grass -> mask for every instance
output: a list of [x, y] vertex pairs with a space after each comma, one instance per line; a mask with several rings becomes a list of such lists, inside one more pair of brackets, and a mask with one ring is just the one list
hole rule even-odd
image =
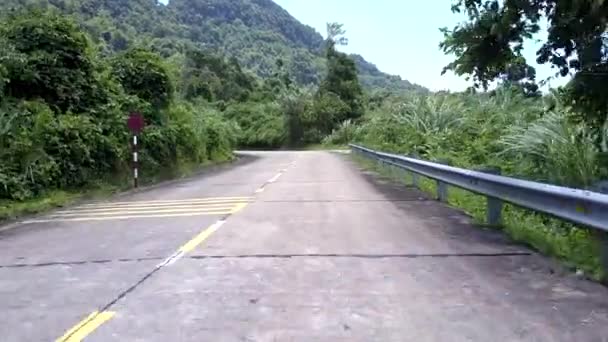
[[14, 219], [25, 215], [34, 214], [70, 204], [81, 198], [83, 194], [79, 192], [73, 192], [57, 190], [49, 192], [39, 197], [23, 201], [0, 201], [0, 222], [4, 220]]
[[[501, 227], [496, 227], [506, 233], [515, 241], [522, 243], [543, 254], [558, 259], [563, 265], [572, 270], [580, 270], [591, 279], [605, 283], [608, 281], [608, 276], [601, 260], [601, 245], [598, 235], [589, 229], [572, 225], [546, 215], [532, 212], [506, 203], [503, 212], [503, 223]], [[448, 204], [461, 209], [473, 218], [473, 222], [481, 226], [485, 226], [486, 197], [453, 187], [449, 187]], [[353, 156], [355, 160], [366, 169], [374, 170], [381, 175], [402, 183], [411, 184], [411, 176], [406, 176], [404, 171], [396, 172], [387, 166], [380, 167], [377, 163], [359, 156]], [[430, 178], [419, 176], [419, 188], [436, 197], [436, 182]]]

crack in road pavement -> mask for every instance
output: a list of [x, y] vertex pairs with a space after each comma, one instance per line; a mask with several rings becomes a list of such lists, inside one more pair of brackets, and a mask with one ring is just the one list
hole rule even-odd
[[[498, 257], [521, 256], [530, 256], [534, 253], [526, 252], [501, 252], [497, 253], [438, 253], [416, 254], [339, 254], [335, 253], [315, 254], [260, 254], [238, 255], [196, 255], [184, 257], [187, 259], [195, 259], [199, 260], [206, 259], [278, 259], [301, 258], [352, 258], [375, 259], [406, 258], [440, 258], [463, 257]], [[108, 259], [70, 261], [55, 261], [35, 263], [21, 263], [0, 265], [0, 269], [7, 268], [31, 268], [57, 266], [74, 266], [94, 264], [120, 263], [133, 262], [156, 261], [166, 259], [163, 257], [142, 257], [140, 258], [130, 258]]]
[[372, 203], [376, 202], [385, 203], [413, 202], [424, 202], [430, 200], [426, 198], [412, 198], [410, 199], [348, 199], [308, 200], [304, 199], [286, 200], [266, 200], [256, 201], [259, 203]]
[[97, 264], [101, 264], [123, 262], [135, 262], [152, 261], [161, 260], [165, 257], [142, 257], [140, 258], [130, 258], [108, 259], [85, 260], [73, 261], [56, 261], [33, 263], [21, 263], [0, 265], [0, 269], [5, 268], [18, 268], [37, 267], [60, 266], [73, 266], [78, 265]]
[[330, 254], [262, 254], [240, 255], [195, 255], [187, 257], [190, 259], [254, 259], [258, 258], [263, 259], [265, 258], [270, 259], [275, 258], [279, 259], [298, 258], [353, 258], [376, 259], [407, 258], [440, 258], [463, 257], [497, 257], [520, 256], [530, 256], [533, 254], [529, 252], [500, 252], [498, 253], [440, 253], [418, 254]]

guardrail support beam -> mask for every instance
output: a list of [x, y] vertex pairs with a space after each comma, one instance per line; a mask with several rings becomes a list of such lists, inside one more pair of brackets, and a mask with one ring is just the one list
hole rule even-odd
[[415, 188], [419, 188], [419, 175], [417, 173], [413, 172], [411, 172], [412, 178], [412, 186]]
[[596, 232], [596, 236], [600, 245], [600, 261], [602, 269], [602, 276], [604, 284], [608, 284], [608, 233], [601, 231]]
[[[396, 166], [418, 174], [422, 177], [438, 180], [459, 188], [489, 197], [487, 219], [491, 225], [500, 222], [500, 214], [502, 207], [502, 201], [539, 212], [554, 216], [560, 219], [608, 233], [608, 195], [596, 192], [599, 190], [584, 190], [495, 175], [490, 175], [483, 172], [453, 167], [405, 156], [371, 150], [364, 147], [350, 144], [351, 148], [359, 150], [371, 158], [381, 159]], [[443, 191], [444, 184], [438, 183], [438, 197], [442, 200], [447, 200], [447, 188]], [[417, 186], [417, 177], [413, 177], [413, 183]]]
[[[437, 185], [437, 199], [441, 202], [447, 203], [448, 201], [448, 184], [442, 181], [438, 180], [436, 181]], [[446, 160], [440, 160], [437, 162], [445, 165], [449, 165], [449, 162]]]
[[[497, 198], [493, 197], [487, 196], [486, 219], [487, 224], [491, 226], [500, 226], [502, 223], [502, 212], [504, 205], [503, 201]], [[492, 167], [479, 170], [479, 171], [490, 174], [497, 175], [501, 175], [502, 173], [500, 168]]]
[[437, 181], [437, 199], [441, 202], [447, 203], [448, 201], [448, 185], [445, 183], [441, 181]]
[[502, 223], [502, 210], [504, 205], [502, 201], [498, 199], [491, 197], [487, 197], [487, 212], [486, 214], [487, 224], [491, 226], [500, 226]]
[[[411, 174], [412, 178], [412, 186], [415, 188], [419, 188], [419, 176], [416, 172], [410, 171], [409, 174]], [[418, 157], [414, 154], [410, 154], [409, 157], [414, 158]]]

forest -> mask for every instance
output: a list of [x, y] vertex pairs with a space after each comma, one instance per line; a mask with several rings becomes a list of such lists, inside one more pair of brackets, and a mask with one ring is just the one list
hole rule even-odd
[[364, 96], [354, 61], [334, 47], [344, 33], [339, 24], [328, 25], [329, 37], [323, 47], [326, 74], [315, 87], [298, 84], [280, 57], [275, 60], [275, 72], [265, 78], [242, 67], [237, 58], [193, 45], [184, 45], [168, 56], [162, 44], [133, 44], [120, 51], [108, 51], [104, 42], [96, 41], [77, 18], [43, 6], [33, 6], [13, 11], [3, 19], [0, 29], [0, 199], [9, 204], [42, 197], [50, 191], [82, 188], [106, 181], [126, 178], [129, 174], [130, 135], [125, 124], [130, 112], [141, 112], [147, 124], [140, 138], [142, 144], [140, 161], [144, 172], [149, 176], [173, 173], [207, 163], [229, 160], [235, 147], [262, 148], [296, 147], [318, 143], [342, 121], [359, 118], [363, 113]]
[[[0, 219], [22, 214], [14, 208], [31, 208], [21, 204], [52, 198], [57, 190], [77, 191], [129, 177], [129, 135], [125, 124], [128, 113], [139, 110], [147, 121], [142, 136], [141, 164], [148, 176], [171, 175], [207, 164], [230, 160], [235, 147], [272, 149], [304, 147], [312, 145], [343, 146], [353, 141], [373, 148], [411, 155], [473, 169], [500, 168], [503, 175], [598, 191], [608, 178], [608, 40], [608, 2], [599, 0], [551, 1], [499, 1], [455, 0], [451, 10], [467, 14], [469, 20], [453, 28], [443, 28], [444, 38], [438, 50], [455, 57], [444, 69], [472, 79], [472, 87], [464, 92], [432, 92], [394, 76], [384, 74], [360, 56], [339, 52], [347, 31], [339, 24], [327, 24], [327, 39], [297, 21], [270, 0], [173, 0], [166, 6], [147, 0], [6, 0], [0, 28]], [[510, 206], [506, 208], [504, 228], [515, 239], [561, 259], [597, 279], [602, 278], [598, 240], [589, 230]], [[535, 62], [553, 65], [557, 77], [573, 77], [566, 86], [542, 92], [533, 66], [522, 56], [523, 42], [540, 30], [540, 20], [548, 22], [548, 34]], [[483, 198], [453, 190], [449, 202], [482, 219], [484, 205]]]

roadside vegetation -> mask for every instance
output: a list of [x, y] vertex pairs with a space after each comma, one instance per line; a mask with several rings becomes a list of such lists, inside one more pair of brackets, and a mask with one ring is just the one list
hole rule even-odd
[[[70, 202], [89, 189], [122, 189], [130, 178], [128, 114], [136, 110], [145, 116], [146, 126], [140, 138], [142, 173], [151, 181], [184, 175], [207, 164], [232, 160], [235, 147], [271, 149], [314, 146], [343, 147], [352, 141], [384, 151], [415, 155], [423, 159], [448, 161], [452, 165], [474, 169], [499, 168], [505, 175], [584, 189], [595, 189], [598, 183], [608, 179], [608, 83], [606, 27], [608, 8], [607, 1], [553, 1], [483, 2], [475, 0], [456, 1], [453, 10], [469, 14], [469, 21], [452, 29], [444, 29], [445, 38], [440, 47], [456, 59], [445, 69], [472, 78], [474, 87], [461, 93], [431, 92], [399, 79], [388, 85], [386, 75], [369, 76], [376, 72], [360, 58], [339, 52], [345, 33], [340, 24], [327, 24], [327, 38], [321, 46], [305, 53], [268, 39], [255, 46], [246, 32], [258, 32], [235, 21], [228, 26], [210, 21], [199, 30], [184, 8], [195, 7], [197, 1], [179, 1], [165, 9], [144, 0], [133, 1], [132, 9], [112, 8], [113, 13], [125, 15], [120, 24], [106, 11], [91, 10], [83, 1], [35, 1], [18, 10], [3, 12], [0, 24], [0, 220]], [[598, 237], [586, 229], [507, 205], [504, 216], [504, 230], [513, 237], [586, 272], [595, 279], [607, 279], [601, 270]], [[535, 71], [520, 54], [524, 39], [539, 31], [542, 17], [549, 23], [549, 36], [538, 54], [538, 62], [553, 64], [559, 76], [573, 75], [567, 86], [541, 94]], [[484, 219], [485, 199], [462, 191], [450, 191], [450, 203], [465, 210], [480, 221]], [[588, 25], [573, 26], [572, 17], [584, 17]], [[433, 191], [433, 182], [423, 182], [423, 189]], [[179, 17], [183, 23], [162, 24]], [[221, 49], [222, 42], [229, 42], [228, 52]], [[314, 62], [302, 57], [314, 53]], [[232, 26], [239, 27], [238, 34], [232, 33]], [[307, 35], [311, 45], [316, 36]], [[247, 53], [238, 55], [240, 45]], [[264, 13], [254, 13], [259, 20]]]
[[[452, 165], [470, 169], [500, 169], [503, 175], [585, 189], [592, 189], [603, 180], [608, 179], [608, 169], [605, 146], [608, 138], [606, 128], [596, 129], [572, 120], [572, 110], [560, 104], [554, 93], [542, 98], [525, 97], [518, 88], [501, 88], [492, 94], [438, 94], [426, 96], [413, 96], [388, 101], [375, 111], [369, 112], [359, 125], [345, 124], [325, 140], [334, 143], [345, 141], [346, 137], [365, 146], [379, 150], [417, 156], [423, 159], [447, 162]], [[600, 247], [596, 236], [587, 229], [507, 205], [503, 214], [505, 231], [518, 241], [526, 243], [546, 254], [558, 257], [571, 266], [582, 270], [595, 279], [604, 278], [600, 261]], [[462, 208], [474, 217], [479, 224], [485, 221], [485, 197], [452, 188], [449, 197], [449, 204]], [[435, 182], [426, 181], [420, 186], [431, 194], [435, 194]]]
[[318, 143], [343, 121], [360, 117], [363, 113], [363, 95], [354, 62], [335, 48], [344, 32], [338, 24], [329, 25], [325, 52], [327, 75], [317, 87], [305, 87], [297, 84], [284, 69], [283, 60], [276, 60], [277, 73], [263, 79], [241, 68], [237, 59], [223, 56], [219, 52], [188, 46], [176, 48], [167, 56], [167, 50], [144, 42], [111, 53], [85, 33], [76, 19], [51, 10], [35, 8], [4, 14], [0, 28], [0, 220], [64, 204], [91, 190], [123, 189], [130, 182], [130, 134], [125, 123], [130, 112], [141, 112], [147, 124], [140, 137], [140, 161], [142, 174], [148, 182], [184, 175], [206, 164], [232, 160], [234, 147], [259, 148], [275, 148]]
[[[576, 1], [566, 3], [557, 1], [489, 2], [463, 0], [456, 2], [452, 10], [469, 14], [469, 21], [451, 30], [444, 29], [445, 39], [440, 45], [446, 53], [454, 54], [456, 59], [445, 69], [473, 78], [474, 87], [463, 93], [448, 93], [389, 95], [372, 104], [361, 121], [342, 123], [325, 141], [332, 144], [341, 144], [353, 141], [375, 149], [417, 156], [422, 159], [447, 161], [452, 165], [472, 169], [500, 168], [504, 175], [566, 186], [599, 191], [601, 182], [608, 179], [608, 89], [606, 23], [608, 19], [608, 2]], [[608, 280], [605, 265], [601, 265], [600, 233], [508, 205], [504, 213], [504, 230], [517, 240], [528, 244], [544, 253], [558, 258], [595, 279]], [[538, 63], [550, 63], [558, 71], [556, 77], [572, 75], [572, 80], [567, 85], [544, 94], [540, 93], [534, 68], [528, 64], [521, 54], [521, 46], [525, 38], [539, 31], [541, 18], [548, 19], [550, 35], [538, 54]], [[458, 190], [451, 190], [449, 204], [463, 208], [480, 222], [484, 220], [485, 198]], [[434, 193], [434, 182], [422, 182], [423, 189]], [[576, 24], [568, 18], [585, 18], [585, 25]], [[492, 90], [488, 90], [492, 81], [498, 85]]]

